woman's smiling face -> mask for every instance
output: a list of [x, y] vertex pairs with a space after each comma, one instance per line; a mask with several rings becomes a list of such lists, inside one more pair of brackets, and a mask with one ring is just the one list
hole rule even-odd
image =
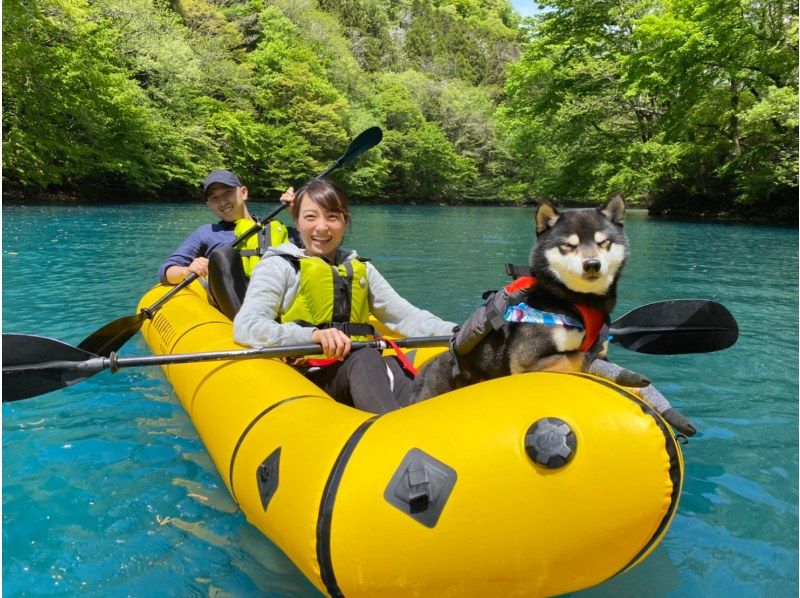
[[318, 204], [309, 195], [305, 194], [297, 199], [300, 203], [296, 225], [306, 250], [308, 254], [327, 258], [330, 262], [334, 260], [335, 254], [343, 239], [346, 228], [346, 220], [344, 214], [326, 210]]

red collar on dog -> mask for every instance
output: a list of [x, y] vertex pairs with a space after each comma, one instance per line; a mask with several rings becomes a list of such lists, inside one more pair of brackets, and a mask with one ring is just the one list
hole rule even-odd
[[[597, 340], [607, 315], [604, 311], [582, 304], [575, 304], [575, 307], [580, 314], [585, 328], [585, 333], [583, 341], [579, 349], [580, 352], [584, 353], [588, 352]], [[538, 281], [536, 277], [530, 276], [523, 276], [515, 280], [504, 287], [509, 295], [521, 290], [531, 289], [536, 286]]]

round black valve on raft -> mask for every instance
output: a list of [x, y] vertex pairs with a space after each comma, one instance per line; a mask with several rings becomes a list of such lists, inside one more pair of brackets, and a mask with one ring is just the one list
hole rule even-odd
[[528, 429], [525, 438], [525, 449], [530, 459], [535, 463], [553, 469], [562, 467], [568, 463], [575, 453], [577, 441], [575, 434], [567, 423], [559, 418], [551, 417], [538, 420]]

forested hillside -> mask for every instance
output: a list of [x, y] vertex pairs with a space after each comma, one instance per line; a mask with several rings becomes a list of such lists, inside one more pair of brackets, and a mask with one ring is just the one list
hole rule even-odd
[[797, 210], [798, 136], [797, 3], [780, 0], [558, 0], [545, 2], [553, 10], [544, 17], [520, 61], [510, 67], [507, 86], [508, 101], [501, 109], [519, 170], [518, 182], [536, 195], [578, 197], [604, 195], [617, 188], [634, 197], [651, 200], [657, 210], [715, 211], [761, 203], [763, 209]]
[[517, 59], [522, 38], [517, 17], [506, 0], [458, 0], [434, 4], [421, 0], [270, 0], [237, 1], [177, 0], [171, 3], [147, 0], [10, 0], [4, 3], [4, 75], [3, 79], [4, 179], [10, 185], [127, 188], [153, 193], [194, 191], [210, 168], [224, 166], [235, 170], [257, 194], [270, 194], [318, 172], [345, 150], [349, 137], [376, 123], [384, 127], [385, 139], [359, 168], [343, 175], [348, 189], [356, 196], [386, 198], [495, 197], [502, 193], [494, 179], [508, 180], [503, 169], [508, 167], [494, 120], [508, 62]]
[[548, 11], [535, 20], [522, 20], [505, 0], [5, 0], [3, 16], [3, 190], [24, 195], [43, 190], [89, 195], [177, 198], [195, 196], [202, 177], [214, 166], [235, 169], [255, 194], [266, 197], [321, 170], [342, 153], [350, 137], [376, 123], [385, 130], [384, 142], [339, 178], [353, 196], [390, 201], [466, 200], [571, 199], [600, 198], [619, 188], [633, 199], [700, 203], [720, 207], [734, 202], [797, 201], [797, 17], [789, 1], [661, 0], [569, 0], [541, 3]]

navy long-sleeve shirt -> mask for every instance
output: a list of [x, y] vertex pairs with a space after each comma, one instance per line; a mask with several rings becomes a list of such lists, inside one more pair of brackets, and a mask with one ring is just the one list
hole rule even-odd
[[218, 246], [230, 245], [235, 239], [234, 232], [235, 222], [220, 221], [216, 223], [203, 225], [192, 232], [176, 250], [176, 251], [163, 262], [159, 270], [159, 278], [162, 283], [168, 284], [166, 277], [166, 270], [172, 266], [186, 267], [197, 257], [206, 257]]
[[[166, 278], [166, 270], [173, 265], [184, 267], [188, 266], [197, 257], [207, 257], [219, 246], [231, 245], [235, 239], [235, 222], [220, 221], [213, 224], [206, 224], [193, 231], [171, 256], [166, 259], [159, 268], [159, 279], [162, 283], [169, 284]], [[303, 246], [297, 229], [291, 226], [287, 226], [289, 241], [299, 247]]]

